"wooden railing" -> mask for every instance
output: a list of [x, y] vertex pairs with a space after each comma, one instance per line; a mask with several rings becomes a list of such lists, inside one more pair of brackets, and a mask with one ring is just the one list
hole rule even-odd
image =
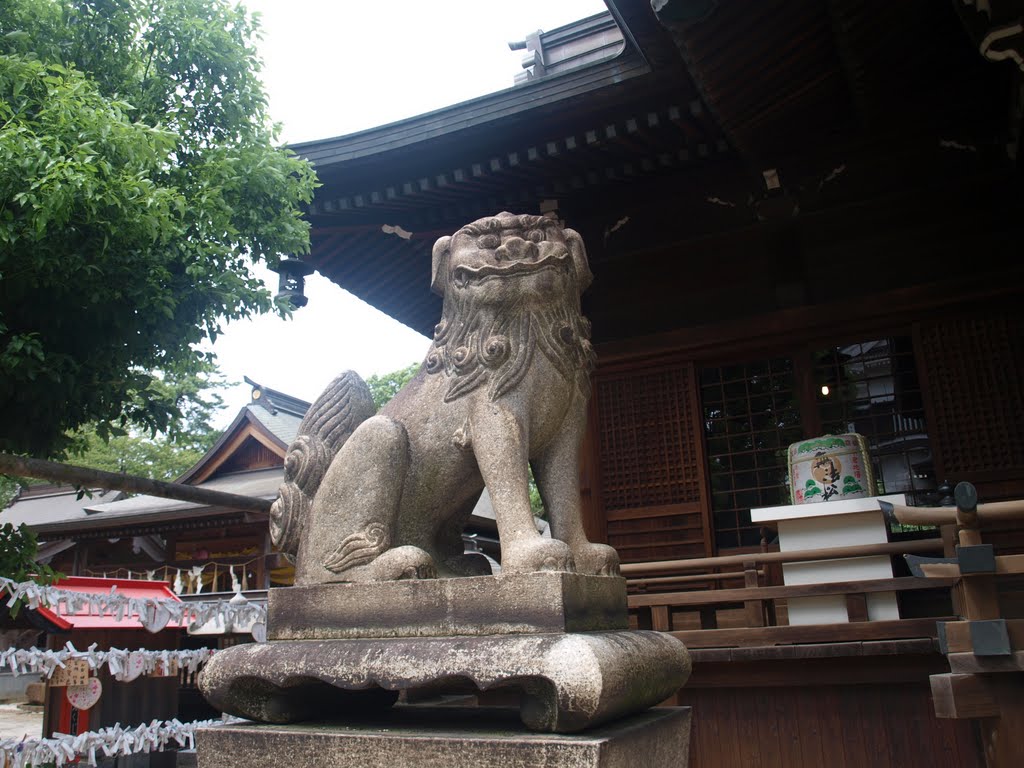
[[878, 555], [897, 555], [913, 553], [941, 551], [943, 545], [940, 539], [923, 539], [923, 540], [782, 552], [755, 552], [732, 555], [691, 559], [622, 564], [621, 573], [630, 583], [641, 580], [645, 577], [668, 573], [672, 574], [693, 571], [709, 571], [713, 569], [750, 563], [788, 563]]
[[979, 504], [975, 487], [962, 481], [954, 490], [955, 507], [938, 509], [883, 505], [883, 513], [901, 523], [954, 525], [958, 528], [955, 556], [944, 562], [915, 561], [911, 567], [929, 582], [954, 582], [954, 602], [960, 617], [939, 626], [940, 647], [947, 657], [951, 672], [929, 676], [936, 717], [952, 719], [977, 719], [987, 765], [993, 768], [1017, 768], [1024, 765], [1024, 643], [1024, 620], [1019, 611], [1003, 610], [1012, 604], [1000, 589], [1000, 582], [1011, 584], [1019, 596], [1024, 569], [1024, 554], [997, 555], [994, 546], [983, 541], [982, 524], [997, 522], [1024, 523], [1024, 500]]
[[[672, 633], [709, 661], [763, 658], [812, 658], [817, 651], [839, 652], [833, 644], [907, 640], [918, 649], [924, 638], [947, 657], [951, 673], [930, 674], [932, 698], [938, 718], [978, 718], [987, 764], [997, 768], [1024, 766], [1024, 627], [1019, 603], [1006, 598], [1024, 589], [1024, 554], [996, 554], [992, 545], [982, 542], [982, 523], [1024, 521], [1024, 501], [978, 504], [975, 489], [963, 482], [955, 488], [955, 507], [916, 508], [880, 503], [885, 516], [904, 525], [944, 525], [943, 538], [792, 552], [757, 552], [721, 557], [628, 564], [621, 566], [629, 588], [628, 605], [637, 627]], [[781, 564], [877, 556], [904, 556], [913, 576], [781, 586], [774, 572]], [[953, 616], [918, 610], [913, 618], [869, 620], [869, 596], [880, 593], [893, 593], [907, 601], [929, 590], [936, 591], [937, 605]], [[837, 596], [845, 599], [847, 620], [829, 624], [785, 624], [787, 601]], [[768, 646], [804, 646], [828, 643], [832, 648], [764, 648]], [[1000, 591], [1000, 580], [1009, 583], [1013, 592]], [[933, 553], [946, 556], [938, 559], [920, 556]]]
[[[773, 585], [767, 577], [775, 566], [791, 563], [903, 554], [942, 553], [943, 541], [934, 539], [786, 552], [758, 552], [698, 559], [627, 564], [621, 567], [629, 588], [628, 605], [638, 628], [671, 632], [692, 648], [764, 646], [799, 643], [824, 643], [937, 637], [937, 620], [950, 619], [949, 615], [869, 621], [868, 595], [882, 593], [904, 595], [925, 590], [948, 591], [954, 580], [905, 577], [797, 585]], [[790, 600], [838, 595], [845, 598], [848, 623], [785, 625], [785, 606]], [[743, 586], [727, 586], [732, 582], [740, 582]]]

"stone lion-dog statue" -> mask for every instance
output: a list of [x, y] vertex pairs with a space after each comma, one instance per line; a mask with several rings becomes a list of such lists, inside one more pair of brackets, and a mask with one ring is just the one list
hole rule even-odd
[[[346, 372], [333, 381], [308, 411], [286, 456], [284, 482], [271, 511], [271, 534], [276, 547], [296, 558], [296, 585], [480, 575], [490, 574], [490, 565], [482, 555], [464, 552], [461, 533], [485, 486], [492, 501], [502, 548], [501, 573], [518, 574], [550, 570], [612, 576], [619, 572], [615, 549], [588, 541], [582, 526], [578, 470], [594, 356], [587, 321], [580, 313], [580, 294], [593, 281], [581, 237], [551, 217], [502, 213], [472, 223], [437, 241], [432, 250], [432, 290], [443, 297], [443, 312], [431, 346], [416, 376], [376, 415], [368, 387], [354, 372]], [[541, 537], [535, 525], [529, 499], [528, 464], [532, 470], [549, 518], [552, 537]]]

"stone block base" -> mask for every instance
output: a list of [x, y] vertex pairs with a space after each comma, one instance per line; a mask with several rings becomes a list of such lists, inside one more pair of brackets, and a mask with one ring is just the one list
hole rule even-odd
[[331, 768], [354, 766], [361, 768], [391, 768], [411, 766], [418, 768], [477, 768], [484, 766], [515, 768], [687, 768], [692, 714], [689, 707], [655, 708], [578, 735], [531, 734], [518, 725], [514, 709], [479, 707], [474, 708], [401, 706], [390, 711], [387, 718], [353, 723], [310, 723], [288, 726], [247, 724], [219, 726], [200, 730], [197, 735], [198, 768], [250, 768], [255, 765]]
[[268, 596], [268, 639], [273, 640], [310, 640], [385, 637], [430, 637], [563, 632], [628, 630], [626, 579], [561, 572], [543, 572], [528, 574], [364, 583], [333, 583], [270, 589]]
[[296, 640], [234, 646], [218, 652], [199, 673], [199, 687], [210, 703], [223, 712], [261, 722], [288, 723], [331, 718], [341, 719], [390, 708], [400, 692], [423, 688], [487, 691], [502, 688], [521, 692], [521, 720], [533, 730], [567, 733], [583, 730], [661, 703], [687, 681], [692, 664], [683, 642], [666, 633], [642, 631], [559, 634], [328, 640]]

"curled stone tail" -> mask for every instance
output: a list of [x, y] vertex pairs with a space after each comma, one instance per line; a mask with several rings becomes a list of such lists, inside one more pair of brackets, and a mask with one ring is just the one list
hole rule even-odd
[[273, 543], [280, 551], [295, 555], [312, 504], [312, 500], [331, 462], [355, 429], [376, 411], [366, 383], [354, 372], [346, 371], [333, 380], [310, 408], [299, 427], [297, 436], [289, 447], [284, 466], [284, 481], [279, 490], [279, 496], [272, 506], [270, 516], [270, 530]]

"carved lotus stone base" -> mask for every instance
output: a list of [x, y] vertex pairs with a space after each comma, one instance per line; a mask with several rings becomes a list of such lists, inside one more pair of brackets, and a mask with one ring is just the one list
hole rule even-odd
[[365, 583], [338, 583], [271, 589], [268, 598], [268, 638], [274, 640], [491, 635], [513, 633], [602, 631], [628, 629], [626, 583], [622, 577], [589, 576], [565, 572], [542, 572], [529, 574]]
[[518, 768], [687, 768], [692, 712], [684, 707], [653, 709], [582, 734], [556, 736], [524, 732], [515, 721], [515, 713], [501, 708], [416, 707], [396, 707], [387, 722], [375, 721], [343, 724], [321, 722], [288, 726], [247, 724], [211, 727], [197, 732], [198, 768], [245, 768], [266, 764], [272, 754], [271, 764], [315, 768], [358, 766], [362, 768], [393, 768], [410, 765], [419, 768], [475, 768], [483, 766]]
[[418, 689], [465, 691], [468, 684], [480, 691], [509, 687], [520, 691], [520, 717], [528, 729], [569, 734], [647, 709], [667, 699], [688, 679], [691, 667], [689, 654], [682, 642], [667, 634], [648, 631], [614, 631], [608, 632], [529, 634], [516, 635], [316, 640], [296, 640], [234, 646], [217, 653], [200, 673], [199, 687], [212, 705], [227, 713], [262, 722], [287, 723], [315, 719], [349, 718], [389, 708], [400, 690]]

